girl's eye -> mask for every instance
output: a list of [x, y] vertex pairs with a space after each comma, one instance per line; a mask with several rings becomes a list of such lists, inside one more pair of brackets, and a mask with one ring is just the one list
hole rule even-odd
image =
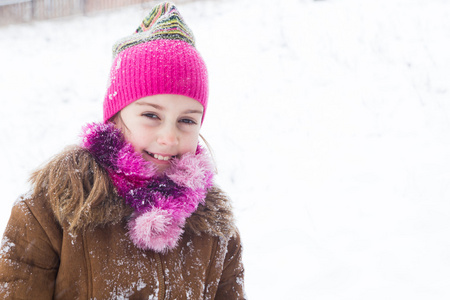
[[181, 119], [180, 122], [183, 123], [191, 125], [193, 125], [197, 124], [194, 120], [190, 119]]
[[158, 116], [156, 114], [150, 113], [144, 113], [143, 116], [144, 116], [151, 119], [158, 119]]

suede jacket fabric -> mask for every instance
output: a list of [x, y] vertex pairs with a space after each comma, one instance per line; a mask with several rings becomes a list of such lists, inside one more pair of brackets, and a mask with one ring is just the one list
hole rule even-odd
[[[243, 281], [242, 249], [240, 239], [231, 217], [231, 210], [227, 198], [216, 186], [209, 191], [204, 204], [200, 205], [195, 213], [187, 220], [184, 233], [176, 248], [165, 253], [141, 250], [132, 243], [128, 235], [127, 222], [130, 211], [126, 209], [108, 216], [108, 221], [94, 213], [90, 217], [84, 218], [79, 230], [69, 230], [69, 223], [45, 193], [22, 196], [13, 206], [12, 213], [4, 234], [0, 251], [0, 299], [185, 299], [245, 299]], [[80, 156], [89, 154], [82, 150], [76, 149], [70, 152], [72, 158], [80, 162]], [[105, 198], [104, 203], [94, 209], [99, 210], [112, 205], [108, 201], [117, 201], [113, 195]], [[53, 168], [61, 168], [61, 160], [53, 160], [49, 165]]]

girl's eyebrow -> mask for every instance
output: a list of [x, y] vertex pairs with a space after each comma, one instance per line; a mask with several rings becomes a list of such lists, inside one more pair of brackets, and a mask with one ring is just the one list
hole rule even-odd
[[203, 111], [201, 110], [187, 110], [183, 112], [186, 114], [199, 114], [203, 115]]

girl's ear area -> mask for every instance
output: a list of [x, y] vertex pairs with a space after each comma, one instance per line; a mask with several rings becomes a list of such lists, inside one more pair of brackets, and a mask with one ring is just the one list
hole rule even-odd
[[127, 131], [129, 131], [129, 129], [123, 120], [121, 115], [121, 111], [120, 111], [112, 117], [110, 117], [112, 118], [108, 121], [114, 124], [116, 128], [117, 128], [121, 129], [124, 134]]
[[120, 111], [118, 112], [113, 116], [109, 119], [109, 122], [113, 123], [114, 125], [118, 125], [118, 121], [119, 122], [121, 118], [120, 113]]

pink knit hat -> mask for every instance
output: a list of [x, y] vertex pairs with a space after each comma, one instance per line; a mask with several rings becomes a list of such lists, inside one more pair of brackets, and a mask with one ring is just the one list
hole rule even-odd
[[195, 47], [194, 37], [173, 4], [165, 2], [154, 7], [152, 11], [145, 19], [133, 35], [126, 37], [115, 44], [113, 51], [114, 58], [109, 79], [109, 84], [103, 105], [103, 118], [105, 123], [118, 112], [131, 103], [143, 97], [160, 94], [174, 94], [186, 96], [197, 100], [204, 108], [202, 122], [206, 112], [208, 97], [208, 77], [205, 63]]

